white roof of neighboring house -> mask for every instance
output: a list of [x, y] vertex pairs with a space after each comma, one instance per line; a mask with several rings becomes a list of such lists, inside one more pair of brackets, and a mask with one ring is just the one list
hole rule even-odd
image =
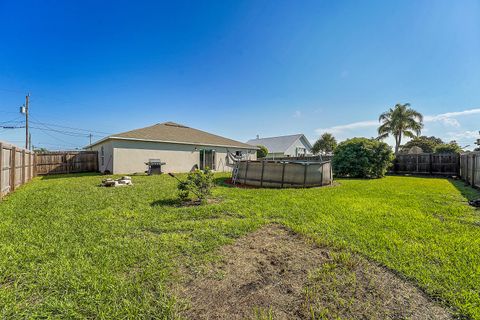
[[292, 135], [282, 136], [265, 138], [253, 139], [246, 142], [254, 147], [260, 145], [264, 146], [268, 149], [269, 153], [283, 153], [287, 151], [289, 147], [293, 145], [295, 142], [303, 137], [305, 142], [307, 146], [311, 149], [312, 147], [310, 143], [306, 137], [302, 134], [296, 134]]
[[155, 142], [174, 143], [197, 145], [203, 145], [250, 149], [255, 149], [250, 145], [237, 141], [216, 135], [173, 122], [166, 122], [151, 126], [109, 136], [94, 143], [90, 147], [109, 139], [131, 140]]

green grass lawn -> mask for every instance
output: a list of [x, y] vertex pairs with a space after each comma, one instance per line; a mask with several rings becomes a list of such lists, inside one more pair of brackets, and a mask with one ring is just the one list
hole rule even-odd
[[463, 186], [463, 182], [432, 178], [392, 177], [375, 180], [339, 180], [339, 186], [308, 189], [241, 189], [219, 186], [213, 192], [222, 202], [199, 207], [175, 207], [176, 182], [168, 176], [134, 177], [135, 187], [103, 188], [97, 187], [103, 177], [95, 175], [40, 177], [17, 190], [0, 203], [0, 318], [171, 318], [177, 301], [166, 288], [178, 278], [177, 267], [200, 272], [202, 265], [213, 258], [215, 249], [270, 222], [278, 222], [323, 244], [354, 251], [395, 271], [414, 282], [432, 297], [437, 298], [467, 318], [480, 319], [480, 212], [467, 205], [466, 197], [477, 197], [478, 193]]

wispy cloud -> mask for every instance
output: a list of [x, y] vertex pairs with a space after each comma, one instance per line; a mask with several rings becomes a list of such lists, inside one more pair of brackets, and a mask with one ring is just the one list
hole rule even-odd
[[300, 118], [302, 116], [302, 112], [300, 110], [296, 110], [293, 115], [294, 118]]
[[424, 117], [424, 121], [427, 122], [441, 122], [446, 125], [449, 126], [456, 127], [460, 127], [460, 122], [455, 118], [458, 117], [465, 116], [469, 115], [480, 114], [480, 108], [475, 108], [477, 109], [472, 109], [456, 112], [452, 112], [435, 115], [428, 115]]
[[353, 130], [366, 128], [375, 127], [379, 125], [379, 122], [374, 120], [367, 120], [369, 121], [365, 121], [355, 122], [343, 125], [334, 126], [327, 128], [320, 128], [315, 130], [316, 133], [320, 135], [321, 134], [328, 132], [334, 134], [339, 134], [344, 133], [344, 132]]
[[467, 131], [455, 132], [448, 132], [447, 135], [450, 138], [447, 140], [459, 140], [474, 139], [479, 138], [479, 131], [475, 131], [465, 130]]

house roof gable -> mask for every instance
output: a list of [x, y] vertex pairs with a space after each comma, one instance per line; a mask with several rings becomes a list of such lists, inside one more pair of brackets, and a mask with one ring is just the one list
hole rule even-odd
[[173, 122], [165, 122], [146, 127], [112, 135], [105, 138], [91, 145], [95, 145], [108, 139], [136, 140], [145, 141], [175, 143], [197, 145], [204, 145], [230, 147], [247, 148], [252, 149], [251, 145], [223, 137]]
[[311, 148], [310, 142], [308, 140], [303, 134], [296, 134], [292, 135], [283, 136], [253, 139], [246, 142], [252, 146], [256, 146], [260, 145], [264, 146], [268, 149], [269, 153], [283, 153], [287, 151], [296, 141], [303, 138], [308, 147]]

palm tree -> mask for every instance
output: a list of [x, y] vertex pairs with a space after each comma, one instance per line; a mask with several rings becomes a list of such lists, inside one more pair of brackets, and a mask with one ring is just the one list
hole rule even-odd
[[390, 135], [393, 135], [395, 139], [395, 154], [397, 154], [402, 140], [402, 136], [413, 138], [419, 136], [423, 127], [423, 115], [410, 107], [409, 103], [404, 104], [396, 104], [394, 108], [390, 108], [387, 112], [382, 113], [379, 118], [380, 126], [378, 129], [378, 139], [384, 139]]

